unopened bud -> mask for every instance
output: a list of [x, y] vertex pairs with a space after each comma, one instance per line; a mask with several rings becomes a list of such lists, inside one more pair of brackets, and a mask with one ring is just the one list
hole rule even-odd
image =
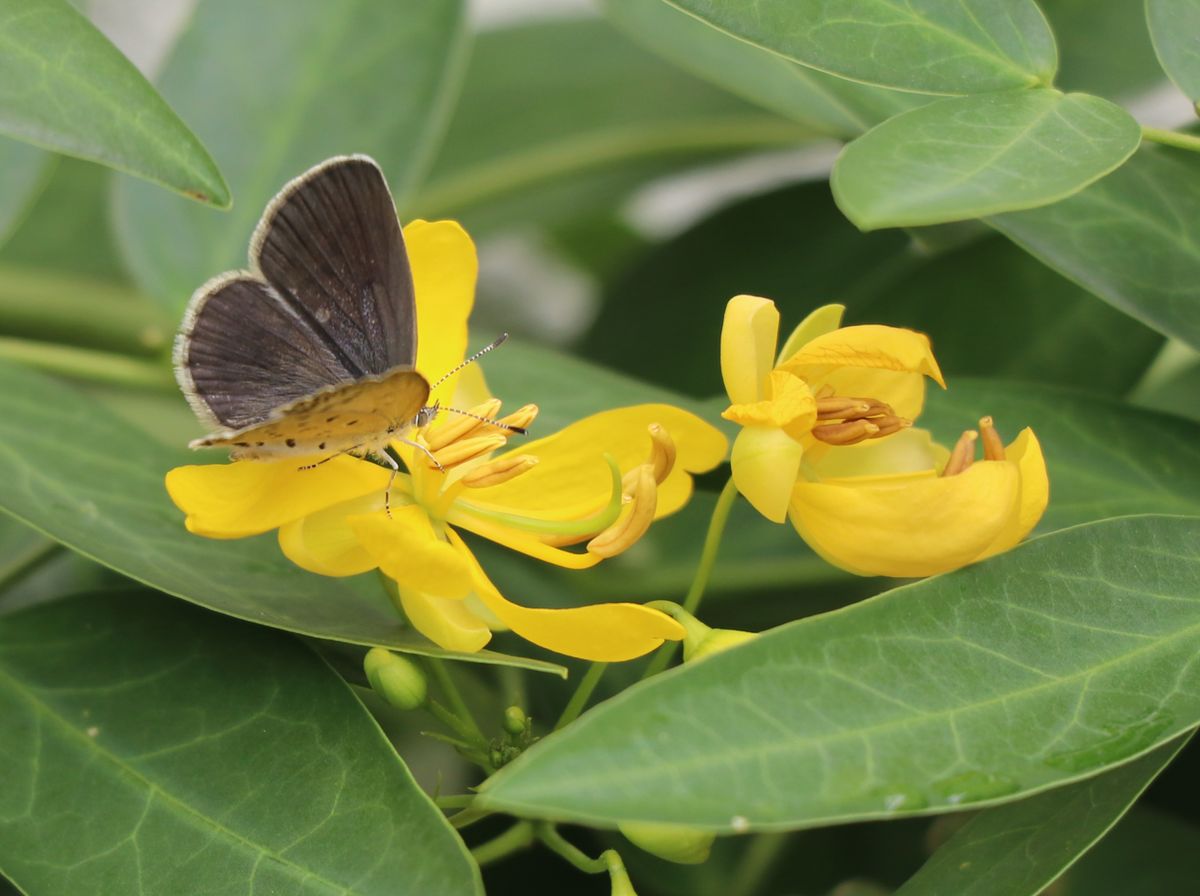
[[380, 647], [374, 647], [365, 655], [364, 670], [373, 689], [392, 706], [404, 710], [418, 709], [426, 703], [428, 693], [427, 682], [424, 674], [417, 665], [407, 658]]
[[705, 831], [680, 825], [653, 823], [622, 823], [617, 826], [623, 835], [638, 847], [664, 860], [682, 864], [700, 864], [708, 859], [715, 836], [712, 832]]
[[756, 633], [737, 630], [717, 629], [710, 629], [704, 637], [694, 640], [685, 640], [684, 649], [684, 661], [694, 661], [738, 645], [756, 637]]
[[526, 729], [528, 719], [525, 713], [521, 707], [514, 705], [508, 707], [505, 711], [502, 726], [507, 733], [514, 736], [522, 734]]

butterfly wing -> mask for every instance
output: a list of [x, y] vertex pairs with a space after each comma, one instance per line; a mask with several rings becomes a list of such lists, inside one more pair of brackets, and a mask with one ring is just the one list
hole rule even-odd
[[399, 435], [411, 424], [429, 397], [429, 384], [418, 372], [409, 370], [397, 370], [380, 377], [373, 377], [331, 388], [305, 397], [277, 410], [271, 419], [239, 430], [216, 433], [192, 443], [192, 447], [228, 446], [233, 448], [236, 457], [268, 458], [291, 454], [335, 453], [355, 449], [379, 449], [390, 437]]
[[333, 157], [290, 182], [268, 206], [252, 238], [250, 255], [255, 271], [226, 273], [201, 287], [192, 297], [175, 350], [177, 379], [200, 419], [229, 432], [262, 423], [301, 399], [367, 377], [378, 377], [397, 369], [411, 369], [415, 363], [416, 327], [411, 274], [391, 195], [379, 167], [366, 156]]
[[175, 358], [177, 378], [196, 414], [212, 428], [239, 429], [268, 419], [276, 409], [338, 383], [353, 381], [354, 377], [321, 341], [313, 339], [303, 320], [292, 314], [271, 286], [248, 274], [227, 274], [208, 282], [194, 295], [176, 343]]
[[298, 318], [305, 320], [312, 332], [355, 378], [382, 374], [399, 367], [414, 367], [416, 356], [416, 318], [411, 274], [394, 203], [384, 177], [376, 162], [364, 156], [343, 156], [328, 160], [289, 183], [269, 205], [251, 241], [251, 260]]

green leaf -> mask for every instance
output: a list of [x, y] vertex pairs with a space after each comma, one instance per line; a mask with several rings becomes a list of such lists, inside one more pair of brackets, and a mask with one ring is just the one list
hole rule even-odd
[[1008, 896], [1037, 896], [1117, 823], [1143, 791], [1184, 746], [1191, 734], [1159, 747], [1139, 759], [1094, 778], [1043, 793], [1029, 799], [989, 809], [972, 818], [941, 847], [914, 877], [897, 890], [895, 896], [934, 896], [951, 892], [959, 896], [991, 896], [1000, 892]]
[[1200, 34], [1200, 0], [1146, 0], [1145, 5], [1147, 18], [1154, 47], [1163, 68], [1174, 83], [1194, 102], [1200, 101], [1200, 50], [1195, 35]]
[[0, 364], [0, 440], [7, 472], [0, 480], [0, 509], [77, 551], [141, 582], [216, 611], [264, 625], [338, 641], [387, 646], [412, 653], [518, 666], [561, 674], [562, 666], [493, 653], [459, 654], [440, 649], [405, 626], [373, 575], [344, 580], [317, 576], [295, 567], [283, 557], [271, 535], [228, 541], [206, 539], [189, 534], [165, 490], [162, 478], [171, 467], [203, 460], [192, 452], [168, 449], [110, 413], [83, 394], [14, 364]]
[[1135, 319], [1200, 348], [1200, 159], [1193, 153], [1149, 146], [1112, 174], [1066, 201], [1042, 208], [999, 216], [987, 222], [1039, 259]]
[[46, 184], [20, 221], [16, 230], [0, 250], [0, 262], [23, 267], [52, 270], [55, 275], [78, 274], [112, 282], [129, 283], [113, 237], [109, 204], [113, 175], [109, 169], [68, 157], [59, 157]]
[[1027, 425], [1033, 428], [1044, 450], [1051, 486], [1051, 500], [1038, 531], [1050, 531], [1108, 517], [1148, 513], [1200, 515], [1200, 477], [1185, 473], [1200, 468], [1200, 424], [1065, 389], [1016, 383], [961, 379], [951, 381], [946, 392], [933, 388], [917, 425], [932, 429], [945, 443], [952, 443], [966, 428], [975, 428], [981, 415], [990, 414], [1007, 440]]
[[9, 518], [0, 517], [0, 601], [2, 601], [2, 592], [13, 582], [21, 578], [38, 565], [46, 556], [57, 548], [56, 544], [33, 529]]
[[0, 86], [0, 133], [50, 149], [108, 165], [222, 209], [230, 205], [230, 191], [208, 151], [138, 71], [97, 29], [64, 0], [0, 0]]
[[117, 231], [126, 260], [141, 288], [173, 309], [181, 308], [190, 294], [213, 275], [245, 266], [249, 237], [267, 202], [291, 179], [327, 157], [356, 151], [373, 155], [382, 167], [401, 205], [427, 166], [445, 121], [466, 47], [462, 0], [431, 0], [417, 5], [346, 0], [267, 0], [248, 5], [240, 0], [202, 0], [157, 80], [162, 93], [186, 116], [220, 161], [238, 202], [231, 214], [219, 216], [126, 180], [118, 184], [115, 199]]
[[604, 0], [604, 12], [613, 22], [660, 55], [680, 67], [778, 113], [833, 136], [855, 136], [891, 116], [930, 101], [930, 97], [861, 84], [794, 63], [774, 53], [717, 30], [668, 3], [639, 0]]
[[937, 812], [1012, 800], [1098, 773], [1147, 752], [1200, 721], [1200, 668], [1192, 661], [1200, 647], [1200, 518], [1132, 517], [1095, 523], [1044, 536], [985, 563], [897, 589], [834, 613], [802, 620], [631, 688], [539, 743], [485, 783], [478, 802], [486, 808], [608, 826], [627, 820], [676, 823], [718, 831], [800, 828], [835, 822]]
[[947, 99], [894, 117], [847, 146], [834, 166], [831, 183], [839, 208], [861, 229], [935, 224], [1045, 205], [1069, 197], [1119, 166], [1137, 149], [1141, 139], [1140, 126], [1125, 110], [1098, 97], [1046, 89]]
[[44, 174], [49, 158], [46, 153], [26, 144], [0, 138], [0, 246], [4, 245], [17, 227], [41, 188], [45, 184]]
[[1129, 813], [1112, 832], [1084, 857], [1064, 878], [1063, 896], [1177, 896], [1191, 891], [1200, 877], [1200, 828], [1174, 816], [1138, 806]]
[[158, 594], [89, 595], [0, 619], [0, 743], [6, 760], [6, 785], [0, 793], [0, 868], [26, 892], [186, 893], [395, 894], [483, 894], [478, 869], [430, 799], [422, 793], [371, 717], [332, 670], [293, 639], [187, 608]]
[[1093, 0], [1040, 0], [1039, 5], [1044, 11], [1058, 42], [1060, 62], [1056, 83], [1063, 90], [1078, 90], [1103, 96], [1110, 99], [1128, 101], [1162, 84], [1165, 79], [1152, 45], [1143, 7], [1137, 2], [1104, 3], [1102, 7]]
[[938, 0], [863, 0], [850, 4], [831, 4], [816, 0], [664, 0], [717, 29], [798, 63], [856, 81], [904, 90], [937, 94], [966, 94], [1051, 84], [1057, 63], [1053, 33], [1033, 0], [962, 0], [953, 4]]
[[578, 213], [583, 191], [612, 204], [615, 189], [626, 190], [652, 173], [671, 170], [681, 162], [760, 147], [791, 144], [810, 137], [812, 132], [753, 107], [670, 67], [636, 46], [602, 21], [584, 19], [529, 24], [482, 33], [474, 50], [459, 103], [430, 176], [415, 198], [401, 207], [421, 217], [462, 216], [472, 228], [545, 217], [544, 208], [560, 205]]
[[781, 313], [784, 336], [813, 308], [832, 300], [847, 305], [846, 323], [880, 323], [913, 328], [931, 336], [939, 362], [953, 386], [960, 375], [987, 376], [1078, 386], [1099, 392], [1124, 395], [1138, 381], [1161, 344], [1162, 339], [1001, 239], [987, 239], [934, 255], [919, 251], [899, 232], [858, 233], [837, 210], [824, 183], [810, 183], [759, 195], [731, 205], [650, 251], [606, 287], [597, 319], [580, 347], [586, 356], [685, 393], [712, 395], [722, 391], [717, 349], [725, 302], [740, 292], [773, 298]]

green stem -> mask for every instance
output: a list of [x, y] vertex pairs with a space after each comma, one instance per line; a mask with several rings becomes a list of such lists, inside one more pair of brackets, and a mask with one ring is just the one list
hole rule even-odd
[[786, 832], [760, 834], [754, 837], [743, 854], [741, 861], [726, 892], [731, 896], [752, 896], [761, 889], [761, 885], [776, 863], [790, 836]]
[[555, 725], [553, 730], [559, 730], [574, 721], [581, 713], [602, 677], [608, 664], [600, 662], [593, 662], [582, 678]]
[[1142, 131], [1142, 139], [1194, 152], [1200, 152], [1200, 136], [1143, 126]]
[[[469, 739], [486, 747], [487, 741], [457, 687], [444, 661], [428, 656], [425, 661], [440, 690], [450, 706], [450, 710], [463, 726], [463, 730]], [[430, 700], [430, 706], [435, 705], [435, 701]]]
[[487, 743], [478, 732], [474, 730], [459, 716], [449, 710], [433, 699], [427, 701], [425, 707], [429, 713], [453, 731], [468, 745], [477, 749], [481, 748], [486, 749]]
[[457, 830], [461, 830], [479, 821], [491, 816], [493, 813], [489, 810], [474, 808], [467, 808], [451, 816], [447, 819], [452, 826]]
[[466, 808], [472, 805], [475, 798], [473, 794], [455, 794], [457, 795], [441, 796], [435, 798], [435, 803], [439, 808], [448, 809], [459, 809]]
[[[701, 554], [693, 579], [682, 605], [684, 611], [694, 616], [702, 598], [716, 561], [723, 534], [738, 493], [731, 477], [722, 489], [710, 519]], [[667, 642], [658, 652], [648, 665], [641, 678], [648, 678], [664, 670], [672, 660], [678, 648], [678, 642]]]
[[65, 342], [118, 352], [160, 356], [169, 347], [175, 323], [160, 306], [141, 294], [122, 286], [90, 278], [75, 277], [41, 270], [6, 266], [0, 266], [0, 329], [11, 334], [17, 333], [55, 342]]
[[531, 845], [534, 841], [534, 828], [532, 823], [528, 821], [521, 821], [514, 825], [506, 831], [493, 839], [482, 844], [471, 851], [472, 856], [480, 867], [495, 862]]
[[602, 873], [608, 870], [608, 863], [602, 858], [592, 859], [564, 838], [551, 823], [544, 822], [539, 824], [536, 830], [537, 837], [547, 848], [556, 853], [582, 872], [590, 874]]
[[47, 540], [36, 545], [23, 556], [19, 557], [0, 571], [0, 593], [28, 576], [54, 557], [65, 548], [58, 542]]
[[159, 390], [173, 390], [177, 388], [167, 365], [156, 361], [142, 360], [102, 351], [8, 337], [0, 337], [0, 359], [16, 361], [52, 373], [85, 380]]

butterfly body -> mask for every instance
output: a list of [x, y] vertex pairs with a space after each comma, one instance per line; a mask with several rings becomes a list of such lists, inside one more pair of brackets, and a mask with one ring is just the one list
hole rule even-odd
[[190, 447], [228, 447], [236, 459], [266, 460], [295, 456], [377, 453], [420, 421], [431, 387], [416, 369], [416, 321], [411, 273], [392, 198], [380, 168], [366, 156], [342, 156], [328, 160], [290, 182], [267, 207], [250, 243], [250, 270], [225, 273], [202, 285], [191, 298], [175, 348], [175, 368], [180, 385], [197, 415], [214, 430]]

